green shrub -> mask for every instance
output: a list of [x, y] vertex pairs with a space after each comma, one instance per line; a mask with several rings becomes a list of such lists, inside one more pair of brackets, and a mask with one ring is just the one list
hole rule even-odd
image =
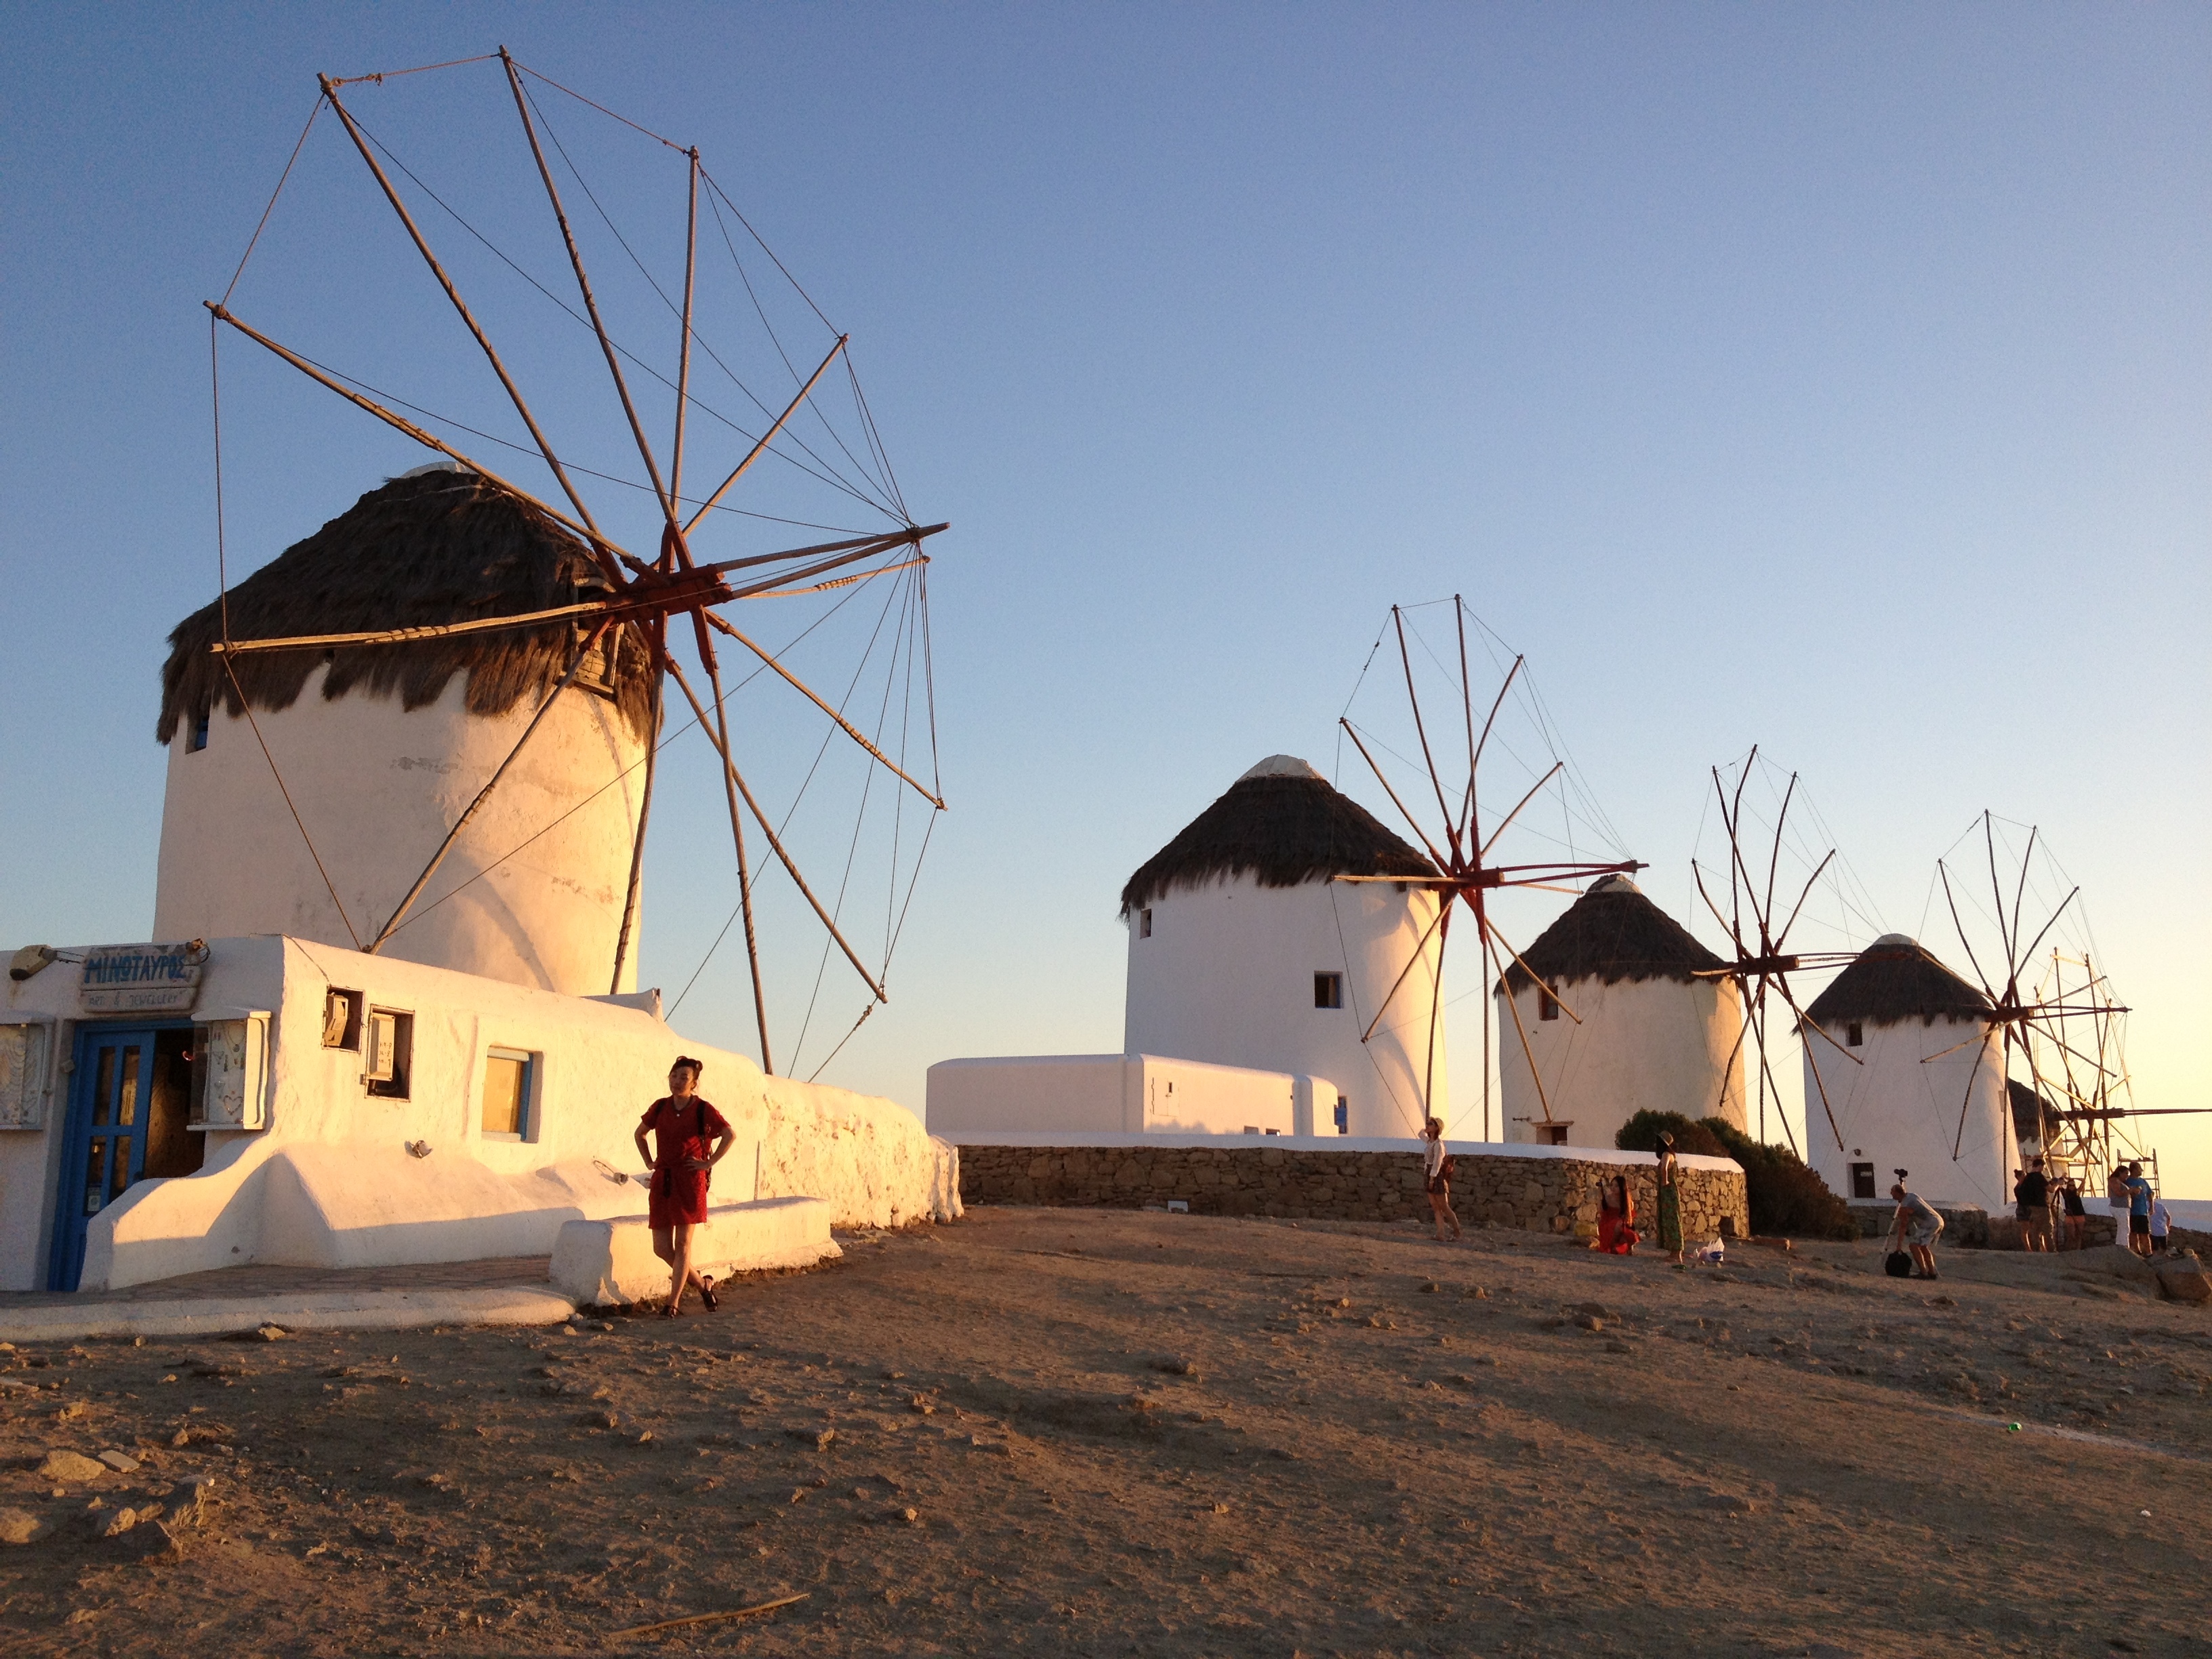
[[1788, 1148], [1765, 1145], [1722, 1118], [1709, 1116], [1694, 1121], [1680, 1114], [1643, 1110], [1635, 1114], [1616, 1135], [1616, 1146], [1624, 1150], [1656, 1152], [1659, 1133], [1672, 1132], [1676, 1152], [1731, 1158], [1745, 1170], [1751, 1229], [1758, 1236], [1832, 1239], [1855, 1239], [1858, 1231], [1849, 1208], [1807, 1164]]
[[1721, 1157], [1734, 1156], [1722, 1142], [1714, 1137], [1708, 1127], [1715, 1120], [1693, 1121], [1679, 1113], [1644, 1110], [1635, 1113], [1616, 1135], [1617, 1148], [1656, 1152], [1661, 1132], [1670, 1132], [1674, 1136], [1676, 1153]]

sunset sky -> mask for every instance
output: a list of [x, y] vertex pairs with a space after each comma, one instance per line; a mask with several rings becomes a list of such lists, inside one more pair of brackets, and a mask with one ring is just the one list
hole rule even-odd
[[[1335, 729], [1392, 606], [1462, 594], [1497, 641], [1526, 657], [1576, 781], [1670, 913], [1696, 922], [1690, 859], [1711, 857], [1711, 775], [1752, 748], [1801, 780], [1848, 890], [1830, 942], [1912, 933], [1963, 971], [1936, 861], [1985, 874], [1980, 814], [2049, 850], [2032, 892], [2082, 891], [2061, 933], [2089, 945], [2126, 1004], [2137, 1103], [2211, 1109], [2212, 897], [2193, 849], [2212, 811], [2212, 12], [2200, 6], [609, 7], [391, 4], [371, 8], [46, 6], [15, 12], [1, 77], [7, 650], [2, 653], [0, 944], [140, 939], [150, 926], [165, 754], [152, 736], [166, 634], [217, 589], [206, 300], [223, 294], [316, 97], [316, 71], [350, 76], [510, 48], [534, 69], [703, 154], [708, 167], [851, 348], [902, 493], [920, 520], [951, 520], [930, 572], [937, 717], [946, 798], [880, 1012], [822, 1076], [921, 1107], [926, 1066], [952, 1055], [1116, 1050], [1121, 1044], [1121, 882], [1256, 759], [1301, 754], [1381, 814], [1388, 800], [1340, 760]], [[342, 134], [319, 122], [235, 296], [397, 397], [514, 423]], [[234, 580], [427, 455], [231, 343], [223, 356], [228, 550]], [[742, 953], [709, 948], [735, 901], [718, 785], [696, 741], [676, 750], [648, 868], [641, 982], [690, 990], [678, 1030], [750, 1048]], [[558, 277], [496, 63], [349, 88], [349, 101], [431, 187]], [[682, 158], [581, 113], [566, 128], [649, 267], [681, 257]], [[544, 351], [532, 392], [617, 473], [627, 441], [596, 360]], [[779, 1018], [799, 1024], [821, 946], [783, 896], [767, 894]], [[2152, 1132], [2172, 1193], [2212, 1199], [2212, 1117], [2172, 1117]], [[1454, 983], [1454, 1116], [1477, 1097], [1477, 975]], [[802, 1066], [811, 1070], [864, 1000], [832, 964]], [[1567, 900], [1537, 895], [1511, 921], [1527, 936]]]

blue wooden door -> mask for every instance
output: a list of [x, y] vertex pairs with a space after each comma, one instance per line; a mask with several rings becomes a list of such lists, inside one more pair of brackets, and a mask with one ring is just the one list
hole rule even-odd
[[88, 1220], [123, 1193], [143, 1173], [155, 1073], [156, 1028], [90, 1024], [79, 1027], [64, 1144], [62, 1176], [48, 1279], [50, 1291], [77, 1289], [84, 1260]]

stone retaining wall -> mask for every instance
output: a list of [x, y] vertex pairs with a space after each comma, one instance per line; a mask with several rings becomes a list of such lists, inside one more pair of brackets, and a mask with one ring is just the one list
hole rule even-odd
[[[959, 1150], [959, 1194], [963, 1203], [1138, 1208], [1180, 1199], [1195, 1213], [1383, 1221], [1429, 1216], [1419, 1152], [1322, 1151], [1291, 1148], [1126, 1146], [1035, 1147], [964, 1145]], [[1642, 1233], [1650, 1238], [1656, 1231], [1655, 1167], [1575, 1158], [1458, 1155], [1452, 1202], [1463, 1224], [1567, 1233], [1596, 1218], [1598, 1182], [1616, 1174], [1627, 1173]], [[1749, 1233], [1745, 1176], [1732, 1164], [1725, 1169], [1682, 1169], [1683, 1237], [1692, 1245], [1721, 1235], [1724, 1219], [1738, 1237]]]

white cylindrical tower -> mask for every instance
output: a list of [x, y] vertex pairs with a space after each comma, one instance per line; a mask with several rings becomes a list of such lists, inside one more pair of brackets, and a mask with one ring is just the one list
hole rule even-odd
[[[450, 830], [502, 763], [566, 669], [583, 635], [570, 623], [391, 645], [247, 653], [232, 658], [235, 684], [210, 646], [222, 636], [222, 616], [211, 605], [173, 633], [158, 737], [170, 749], [153, 935], [160, 939], [278, 933], [349, 947], [374, 940]], [[628, 889], [649, 718], [650, 670], [638, 635], [626, 624], [590, 656], [407, 913], [382, 953], [566, 994], [607, 994]], [[542, 514], [468, 473], [439, 466], [390, 481], [229, 592], [230, 638], [292, 637], [440, 623], [544, 610], [592, 599], [609, 588], [588, 549]], [[620, 988], [630, 989], [637, 948], [635, 922]]]
[[1807, 1160], [1832, 1190], [1850, 1201], [1885, 1203], [1897, 1168], [1905, 1168], [1907, 1187], [1930, 1201], [1978, 1205], [1995, 1212], [2010, 1202], [2011, 1146], [2001, 1040], [1989, 1022], [1991, 1003], [1906, 935], [1889, 933], [1868, 948], [1805, 1011], [1837, 1046], [1812, 1032], [1803, 1032]]
[[[1627, 876], [1616, 874], [1599, 879], [1522, 953], [1494, 987], [1504, 1137], [1507, 1141], [1612, 1147], [1621, 1127], [1638, 1110], [1674, 1111], [1692, 1119], [1717, 1115], [1741, 1129], [1745, 1124], [1741, 997], [1733, 979], [1696, 976], [1723, 967], [1722, 961], [1650, 901]], [[1531, 969], [1559, 994], [1554, 1001], [1531, 977]]]
[[[1431, 890], [1389, 882], [1336, 883], [1335, 875], [1429, 877], [1434, 866], [1300, 759], [1277, 755], [1258, 763], [1130, 878], [1121, 896], [1129, 933], [1125, 1050], [1303, 1075], [1332, 1085], [1316, 1093], [1342, 1097], [1346, 1133], [1408, 1138], [1419, 1133], [1427, 1100], [1446, 1100], [1444, 1036], [1431, 1014], [1438, 961], [1433, 940], [1414, 955], [1437, 909]], [[1325, 1135], [1336, 1127], [1329, 1101], [1316, 1099], [1314, 1130]], [[1406, 975], [1370, 1041], [1360, 1039], [1402, 971]]]

